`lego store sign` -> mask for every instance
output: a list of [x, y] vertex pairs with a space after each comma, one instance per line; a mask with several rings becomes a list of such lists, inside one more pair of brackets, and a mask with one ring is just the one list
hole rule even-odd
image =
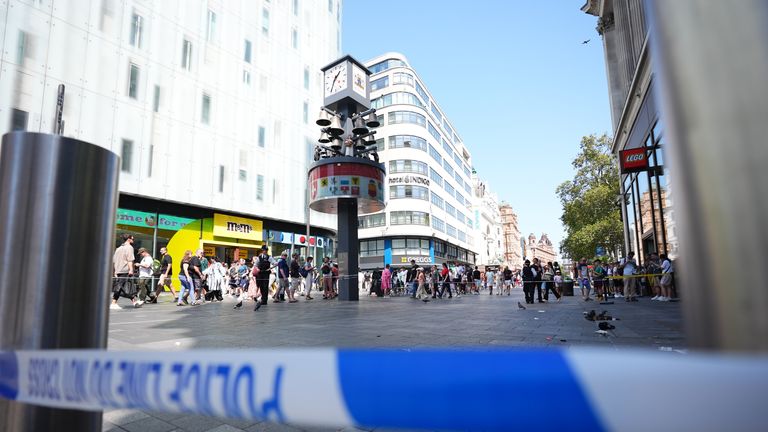
[[647, 152], [645, 147], [636, 148], [623, 150], [619, 152], [621, 173], [639, 172], [648, 170], [648, 163]]
[[214, 218], [213, 234], [216, 236], [243, 239], [254, 241], [262, 241], [263, 237], [262, 233], [263, 227], [262, 221], [215, 213]]

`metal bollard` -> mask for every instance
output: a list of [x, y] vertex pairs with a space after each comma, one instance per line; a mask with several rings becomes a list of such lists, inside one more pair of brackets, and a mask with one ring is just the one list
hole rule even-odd
[[[106, 348], [111, 267], [118, 189], [119, 157], [107, 149], [75, 139], [41, 133], [13, 132], [3, 136], [0, 151], [0, 255], [4, 263], [0, 274], [0, 350], [34, 349]], [[102, 413], [40, 407], [0, 399], [0, 430], [13, 431], [75, 430], [80, 431], [99, 431], [102, 425]]]
[[696, 0], [645, 0], [649, 8], [653, 62], [659, 80], [663, 119], [671, 137], [667, 147], [676, 199], [675, 208], [680, 244], [680, 269], [688, 336], [692, 347], [732, 351], [768, 352], [768, 297], [763, 269], [768, 258], [768, 205], [766, 201], [768, 194], [768, 146], [765, 141], [768, 136], [768, 52], [765, 47], [768, 36], [768, 2], [761, 0], [747, 0], [732, 2], [704, 2]]

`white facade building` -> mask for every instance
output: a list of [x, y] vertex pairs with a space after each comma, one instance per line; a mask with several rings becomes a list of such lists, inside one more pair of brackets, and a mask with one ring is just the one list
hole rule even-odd
[[395, 266], [410, 265], [411, 258], [424, 265], [458, 262], [476, 264], [475, 231], [472, 219], [471, 154], [417, 74], [401, 53], [387, 53], [365, 63], [371, 71], [370, 83], [372, 107], [376, 108], [382, 125], [376, 129], [379, 158], [387, 168], [386, 209], [382, 212], [360, 216], [360, 232], [361, 269], [379, 268], [388, 263]]
[[[322, 102], [321, 67], [340, 55], [341, 0], [322, 2], [303, 0], [264, 1], [182, 0], [97, 0], [88, 2], [76, 0], [9, 0], [0, 10], [2, 57], [0, 61], [0, 133], [19, 129], [52, 133], [58, 84], [65, 84], [64, 135], [106, 147], [121, 156], [120, 209], [193, 219], [211, 218], [213, 211], [262, 221], [266, 239], [275, 237], [271, 232], [304, 232], [306, 201], [306, 174], [317, 132], [313, 116]], [[312, 212], [311, 221], [320, 236], [331, 236], [336, 217]], [[149, 226], [133, 225], [140, 232]]]
[[478, 253], [478, 264], [487, 265], [500, 265], [504, 263], [504, 243], [502, 218], [499, 206], [499, 200], [495, 193], [490, 192], [488, 185], [478, 177], [474, 170], [472, 176], [474, 195], [473, 215], [474, 219], [473, 225], [478, 229], [475, 238], [475, 246]]

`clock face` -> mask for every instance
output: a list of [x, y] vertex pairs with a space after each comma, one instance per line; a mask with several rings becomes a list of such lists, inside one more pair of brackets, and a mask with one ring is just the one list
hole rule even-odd
[[343, 62], [325, 71], [324, 81], [325, 79], [325, 95], [328, 96], [336, 93], [347, 88], [348, 85], [347, 80], [347, 62]]
[[356, 65], [353, 65], [352, 81], [353, 79], [352, 87], [355, 92], [364, 97], [367, 97], [367, 81], [368, 83], [367, 75], [361, 68]]

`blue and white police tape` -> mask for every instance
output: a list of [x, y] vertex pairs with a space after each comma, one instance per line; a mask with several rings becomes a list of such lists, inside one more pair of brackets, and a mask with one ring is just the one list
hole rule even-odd
[[43, 406], [89, 410], [125, 408], [249, 419], [261, 419], [298, 425], [473, 430], [766, 430], [768, 426], [768, 359], [764, 357], [685, 355], [643, 351], [618, 352], [598, 349], [457, 351], [443, 350], [410, 350], [292, 349], [243, 351], [234, 350], [157, 352], [127, 352], [86, 350], [0, 351], [0, 397]]

